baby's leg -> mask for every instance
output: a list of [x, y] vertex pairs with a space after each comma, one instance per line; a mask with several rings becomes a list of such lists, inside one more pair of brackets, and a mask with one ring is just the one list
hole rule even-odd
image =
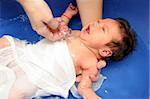
[[14, 72], [15, 70], [16, 76], [17, 74], [16, 81], [15, 80], [14, 84], [10, 90], [9, 97], [9, 99], [27, 99], [35, 94], [37, 90], [37, 87], [33, 84], [32, 84], [28, 78], [24, 73], [22, 70], [21, 72], [19, 67], [13, 67]]
[[13, 59], [14, 61], [13, 49], [11, 45], [9, 40], [5, 37], [1, 38], [0, 39], [0, 65], [5, 66], [9, 64]]
[[10, 46], [10, 45], [9, 41], [5, 38], [0, 38], [0, 49]]
[[37, 90], [36, 86], [31, 83], [27, 78], [26, 76], [22, 76], [22, 77], [17, 79], [14, 84], [10, 91], [9, 98], [10, 99], [27, 99], [35, 94], [36, 90]]
[[8, 66], [10, 68], [15, 72], [16, 76], [16, 80], [10, 90], [9, 95], [9, 99], [25, 99], [35, 94], [35, 93], [37, 89], [37, 87], [31, 83], [27, 76], [25, 74], [19, 66], [13, 65], [15, 59], [14, 54], [15, 54], [14, 51], [15, 46], [14, 43], [18, 43], [13, 41], [15, 40], [11, 37], [9, 36], [5, 36], [1, 38], [0, 39], [0, 65], [4, 66]]

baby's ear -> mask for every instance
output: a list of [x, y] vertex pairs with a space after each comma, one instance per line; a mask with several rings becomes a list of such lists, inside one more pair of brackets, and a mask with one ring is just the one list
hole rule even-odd
[[99, 54], [103, 57], [107, 57], [112, 56], [113, 53], [111, 49], [107, 47], [99, 49]]

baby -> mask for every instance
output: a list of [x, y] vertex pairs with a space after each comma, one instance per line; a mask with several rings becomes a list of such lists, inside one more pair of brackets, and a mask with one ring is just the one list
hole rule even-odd
[[[100, 97], [95, 94], [91, 87], [92, 85], [92, 81], [90, 75], [97, 75], [98, 71], [97, 67], [102, 68], [101, 61], [99, 60], [106, 60], [110, 59], [115, 60], [119, 60], [123, 58], [132, 51], [135, 45], [135, 38], [132, 30], [129, 25], [127, 21], [123, 19], [101, 19], [87, 25], [83, 27], [82, 31], [74, 30], [69, 30], [62, 23], [60, 26], [64, 31], [59, 33], [58, 35], [56, 31], [53, 31], [62, 39], [65, 35], [65, 40], [59, 40], [54, 42], [44, 39], [40, 41], [35, 44], [27, 44], [26, 42], [15, 39], [10, 36], [5, 36], [0, 39], [0, 65], [9, 67], [10, 69], [14, 71], [15, 75], [15, 79], [10, 85], [7, 91], [8, 99], [23, 99], [38, 94], [43, 90], [48, 93], [56, 95], [60, 95], [67, 98], [69, 90], [75, 82], [77, 75], [80, 75], [80, 80], [78, 86], [78, 91], [81, 96], [86, 99], [99, 99]], [[75, 8], [70, 4], [66, 11], [61, 17], [64, 23], [67, 24], [73, 15], [77, 14], [77, 8]], [[64, 34], [65, 31], [68, 34]]]

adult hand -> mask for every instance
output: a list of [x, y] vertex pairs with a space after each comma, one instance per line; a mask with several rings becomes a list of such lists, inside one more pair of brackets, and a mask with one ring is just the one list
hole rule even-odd
[[[43, 0], [18, 0], [18, 2], [22, 5], [28, 16], [33, 29], [34, 30], [39, 34], [50, 40], [51, 40], [51, 39], [53, 36], [52, 32], [49, 29], [49, 24], [48, 22], [53, 18], [52, 13], [49, 7], [45, 1]], [[57, 28], [57, 26], [55, 27], [56, 26], [50, 28], [55, 28], [53, 29]]]
[[46, 24], [49, 29], [52, 33], [51, 38], [49, 38], [53, 41], [60, 40], [58, 39], [63, 39], [67, 36], [70, 36], [71, 31], [64, 21], [63, 21], [61, 17], [56, 17], [58, 18], [54, 18], [47, 23], [49, 24]]

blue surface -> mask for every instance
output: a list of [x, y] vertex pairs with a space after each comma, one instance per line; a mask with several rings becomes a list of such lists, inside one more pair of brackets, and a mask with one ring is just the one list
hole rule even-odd
[[[102, 72], [106, 77], [107, 75], [107, 79], [102, 86], [102, 88], [97, 91], [97, 94], [103, 97], [103, 99], [148, 99], [149, 97], [149, 43], [149, 18], [149, 4], [148, 0], [104, 0], [104, 12], [103, 16], [104, 18], [109, 17], [122, 17], [128, 19], [131, 24], [137, 33], [138, 43], [136, 50], [126, 58], [122, 61], [118, 62], [109, 62], [107, 67], [102, 70]], [[0, 0], [0, 36], [4, 35], [5, 34], [9, 34], [13, 36], [21, 39], [25, 39], [34, 43], [35, 42], [42, 38], [34, 32], [31, 27], [26, 15], [25, 14], [21, 6], [14, 0]], [[69, 3], [72, 2], [75, 4], [75, 0], [47, 0], [53, 11], [55, 17], [56, 16], [60, 16], [63, 12]], [[73, 29], [80, 29], [81, 27], [81, 23], [79, 17], [79, 15], [78, 15], [71, 21], [70, 26]], [[71, 94], [68, 99], [74, 99]], [[43, 99], [50, 99], [50, 97], [46, 97]], [[51, 99], [55, 99], [52, 96]]]

